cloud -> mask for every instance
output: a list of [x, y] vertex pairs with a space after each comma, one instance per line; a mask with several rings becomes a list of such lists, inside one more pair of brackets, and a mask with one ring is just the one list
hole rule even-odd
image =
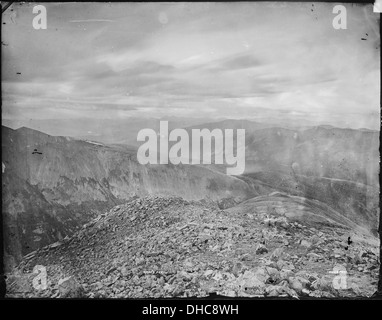
[[[372, 6], [346, 5], [349, 29], [338, 31], [332, 27], [332, 4], [318, 3], [313, 14], [308, 4], [290, 3], [276, 6], [265, 3], [241, 3], [109, 3], [96, 3], [46, 4], [48, 11], [48, 30], [33, 30], [30, 21], [31, 5], [15, 6], [17, 13], [14, 24], [5, 12], [2, 36], [8, 45], [3, 47], [2, 79], [5, 108], [4, 116], [40, 118], [81, 117], [116, 117], [134, 114], [141, 117], [158, 116], [169, 114], [192, 117], [203, 117], [207, 114], [251, 118], [263, 117], [316, 113], [329, 119], [331, 112], [339, 112], [354, 122], [355, 118], [349, 114], [369, 114], [379, 109], [380, 38], [377, 27], [378, 21], [372, 10]], [[360, 37], [368, 37], [368, 41], [361, 41]]]
[[221, 69], [226, 70], [232, 70], [243, 69], [252, 68], [263, 65], [260, 60], [256, 58], [251, 54], [240, 54], [242, 55], [228, 59], [221, 64]]
[[70, 20], [69, 22], [73, 23], [77, 23], [92, 22], [114, 22], [114, 20], [100, 19], [87, 19], [85, 20]]

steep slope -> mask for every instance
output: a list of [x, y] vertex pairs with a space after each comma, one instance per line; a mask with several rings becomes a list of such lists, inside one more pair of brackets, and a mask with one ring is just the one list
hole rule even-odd
[[298, 175], [297, 174], [291, 175], [280, 172], [260, 172], [246, 175], [240, 177], [250, 185], [258, 186], [262, 184], [266, 186], [283, 192], [292, 195], [303, 197], [310, 200], [316, 200], [326, 204], [330, 208], [341, 214], [344, 218], [348, 219], [357, 225], [364, 228], [374, 235], [378, 234], [378, 225], [380, 208], [379, 207], [379, 188], [344, 180]]
[[[188, 199], [196, 199], [209, 198], [215, 200], [227, 198], [243, 199], [256, 195], [243, 181], [197, 166], [150, 165], [142, 166], [136, 160], [135, 150], [120, 146], [111, 146], [64, 137], [53, 137], [37, 131], [26, 128], [14, 130], [2, 126], [3, 203], [5, 244], [6, 256], [13, 256], [16, 261], [23, 255], [41, 246], [69, 235], [91, 217], [136, 195], [158, 194], [165, 195], [178, 195]], [[6, 261], [12, 262], [12, 258]]]
[[319, 227], [330, 226], [365, 235], [372, 237], [373, 236], [368, 229], [359, 225], [347, 217], [331, 208], [331, 207], [324, 203], [316, 200], [312, 200], [299, 196], [294, 196], [279, 192], [274, 192], [268, 195], [258, 196], [243, 202], [236, 207], [227, 211], [238, 210], [245, 213], [254, 211], [259, 214], [279, 216], [283, 216], [287, 217], [289, 221], [303, 223], [307, 226], [321, 228]]
[[264, 129], [257, 131], [247, 139], [246, 158], [246, 173], [265, 171], [280, 171], [291, 174], [300, 174], [310, 176], [334, 178], [352, 181], [374, 186], [379, 186], [379, 131], [368, 131], [321, 127], [315, 127], [301, 131], [279, 128]]
[[[246, 182], [255, 190], [261, 186], [310, 199], [321, 201], [347, 218], [376, 235], [378, 226], [379, 204], [379, 132], [370, 130], [341, 129], [330, 126], [320, 126], [298, 129], [291, 129], [278, 127], [262, 128], [248, 121], [240, 123], [226, 121], [197, 126], [197, 128], [205, 127], [212, 130], [215, 126], [219, 128], [241, 127], [246, 128], [246, 137], [245, 156], [246, 160], [245, 175], [238, 177]], [[211, 169], [221, 172], [225, 172], [225, 165], [211, 165]], [[252, 129], [248, 129], [252, 125]]]
[[[308, 128], [290, 128], [274, 127], [244, 120], [242, 121], [224, 121], [195, 126], [187, 128], [190, 135], [192, 129], [201, 129], [205, 128], [211, 131], [216, 128], [221, 129], [234, 129], [234, 134], [237, 129], [245, 129], [246, 135], [245, 144], [246, 174], [264, 171], [279, 171], [289, 174], [300, 174], [309, 176], [342, 179], [373, 186], [379, 186], [379, 131], [336, 128], [331, 126], [319, 126]], [[236, 134], [234, 135], [234, 146], [236, 155]], [[224, 171], [222, 167], [217, 165], [217, 170]]]
[[[71, 238], [29, 254], [7, 279], [7, 297], [64, 297], [145, 298], [205, 296], [212, 293], [233, 297], [269, 296], [312, 297], [369, 296], [375, 292], [378, 274], [378, 242], [376, 238], [364, 236], [352, 228], [352, 224], [340, 216], [328, 213], [326, 206], [278, 194], [273, 194], [249, 200], [227, 210], [221, 210], [212, 203], [201, 201], [186, 201], [180, 198], [166, 197], [148, 197], [132, 200], [116, 207], [87, 224]], [[33, 279], [37, 275], [31, 272], [36, 265], [45, 267], [47, 272], [47, 287], [42, 290], [32, 287]], [[346, 290], [333, 287], [333, 268], [343, 268], [347, 271]], [[294, 211], [302, 205], [301, 214]], [[349, 236], [353, 241], [350, 245], [346, 242]], [[279, 209], [288, 208], [283, 213]]]

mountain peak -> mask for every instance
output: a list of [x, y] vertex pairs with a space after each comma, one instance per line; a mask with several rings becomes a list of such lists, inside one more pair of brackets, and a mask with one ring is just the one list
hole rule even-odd
[[34, 129], [24, 126], [21, 127], [15, 130], [16, 131], [22, 133], [29, 133], [42, 134], [48, 136], [49, 136], [49, 135], [45, 133], [38, 130]]

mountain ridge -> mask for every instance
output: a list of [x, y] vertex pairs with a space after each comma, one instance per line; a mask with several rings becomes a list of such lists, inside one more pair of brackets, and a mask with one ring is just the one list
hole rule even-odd
[[[227, 198], [246, 198], [254, 194], [246, 184], [238, 179], [220, 174], [206, 168], [194, 166], [154, 165], [142, 166], [136, 160], [136, 155], [131, 150], [104, 145], [98, 145], [75, 139], [51, 136], [28, 128], [19, 130], [2, 127], [3, 203], [5, 234], [5, 245], [7, 256], [14, 256], [14, 260], [19, 260], [21, 256], [42, 245], [47, 244], [57, 231], [55, 227], [45, 224], [41, 227], [37, 215], [50, 216], [49, 211], [72, 227], [66, 228], [59, 224], [63, 238], [72, 232], [73, 225], [78, 228], [94, 215], [134, 196], [154, 193], [179, 195], [187, 199], [201, 199], [207, 197], [216, 200]], [[44, 228], [45, 237], [36, 236], [34, 230]], [[41, 210], [39, 214], [37, 202], [41, 204]], [[23, 221], [23, 217], [29, 217], [29, 222]], [[29, 216], [27, 212], [35, 212]], [[35, 148], [39, 152], [34, 154]], [[39, 202], [37, 198], [44, 199]]]
[[[297, 299], [301, 297], [330, 298], [371, 296], [375, 291], [378, 274], [377, 250], [377, 239], [363, 236], [349, 226], [341, 225], [323, 217], [327, 214], [318, 208], [313, 210], [312, 203], [304, 203], [303, 214], [310, 214], [309, 221], [299, 214], [289, 214], [298, 204], [288, 196], [276, 192], [269, 195], [251, 199], [226, 210], [221, 210], [213, 202], [199, 201], [187, 201], [179, 197], [163, 197], [153, 196], [133, 199], [102, 214], [85, 225], [71, 237], [31, 253], [8, 275], [8, 297], [73, 298], [171, 298], [204, 297], [214, 293], [229, 297], [287, 297]], [[36, 265], [45, 268], [47, 276], [47, 289], [38, 291], [30, 285], [33, 275], [32, 271]], [[330, 273], [337, 265], [347, 265], [347, 291], [332, 286], [334, 276]], [[350, 250], [347, 243], [348, 236], [354, 240]]]
[[[291, 152], [291, 143], [295, 143], [297, 135], [301, 134], [298, 130], [274, 127], [255, 130], [256, 139], [247, 141], [247, 165], [250, 170], [242, 176], [236, 177], [228, 176], [216, 169], [216, 165], [139, 165], [136, 160], [136, 148], [123, 145], [100, 144], [63, 136], [53, 136], [26, 127], [15, 130], [2, 125], [3, 205], [7, 260], [12, 267], [21, 257], [38, 248], [70, 235], [93, 217], [136, 196], [155, 194], [162, 196], [174, 195], [190, 200], [208, 199], [219, 202], [222, 209], [235, 206], [242, 201], [277, 191], [284, 191], [296, 196], [301, 196], [322, 201], [368, 230], [373, 229], [376, 224], [377, 214], [375, 193], [378, 189], [371, 189], [358, 183], [356, 170], [364, 170], [362, 162], [357, 161], [357, 156], [368, 152], [373, 155], [375, 145], [374, 133], [355, 131], [355, 140], [346, 130], [338, 128], [310, 128], [305, 138], [307, 142], [300, 153]], [[308, 172], [309, 177], [304, 170], [313, 170], [312, 162], [318, 169], [321, 164], [336, 170], [326, 171], [336, 177], [326, 181], [322, 170]], [[326, 146], [340, 153], [325, 165], [326, 157], [317, 157]], [[337, 169], [341, 157], [355, 153], [352, 162], [344, 163], [343, 169]], [[354, 141], [372, 141], [359, 151], [354, 150]], [[374, 162], [370, 162], [369, 177], [375, 176]], [[251, 161], [255, 161], [258, 169], [251, 173]], [[349, 182], [339, 181], [341, 177], [350, 178]], [[337, 137], [334, 144], [325, 144], [333, 140], [333, 136]], [[284, 163], [288, 163], [284, 170], [278, 172]], [[327, 195], [326, 188], [332, 192]], [[272, 174], [266, 174], [270, 168]]]

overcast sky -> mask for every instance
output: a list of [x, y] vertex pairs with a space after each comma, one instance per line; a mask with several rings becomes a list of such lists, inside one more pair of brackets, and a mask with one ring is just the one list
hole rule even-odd
[[29, 119], [95, 118], [164, 117], [168, 115], [184, 117], [218, 117], [256, 119], [267, 115], [326, 120], [345, 119], [355, 127], [379, 127], [380, 45], [378, 14], [373, 14], [372, 5], [362, 6], [347, 4], [347, 30], [336, 30], [332, 27], [334, 4], [322, 3], [276, 3], [187, 3], [183, 4], [135, 3], [79, 3], [47, 4], [47, 30], [33, 30], [33, 4], [13, 4], [4, 15], [2, 29], [2, 62], [3, 118], [16, 120]]

